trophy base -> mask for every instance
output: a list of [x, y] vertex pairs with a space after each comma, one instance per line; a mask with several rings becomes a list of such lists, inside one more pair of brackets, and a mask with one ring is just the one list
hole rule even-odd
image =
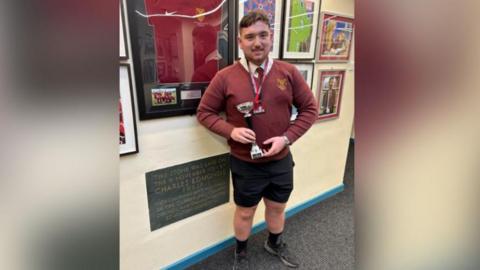
[[258, 146], [259, 145], [253, 144], [250, 152], [252, 160], [253, 159], [258, 159], [264, 156], [263, 155], [263, 154], [261, 150]]
[[261, 153], [251, 153], [251, 158], [254, 159], [258, 159], [263, 157], [263, 154]]

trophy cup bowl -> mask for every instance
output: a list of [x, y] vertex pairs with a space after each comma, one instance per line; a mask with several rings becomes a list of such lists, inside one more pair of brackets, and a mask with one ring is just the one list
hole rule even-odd
[[[246, 122], [248, 127], [253, 130], [253, 127], [251, 119], [252, 114], [250, 112], [252, 111], [253, 107], [253, 102], [249, 101], [250, 102], [245, 102], [237, 105], [237, 110], [244, 114], [244, 118]], [[257, 159], [263, 157], [263, 154], [260, 148], [256, 143], [257, 142], [252, 142], [251, 151], [250, 150], [251, 158], [253, 159]]]
[[245, 102], [237, 105], [237, 110], [244, 114], [245, 116], [243, 117], [250, 117], [251, 115], [250, 113], [253, 108], [253, 102], [249, 101], [250, 102]]

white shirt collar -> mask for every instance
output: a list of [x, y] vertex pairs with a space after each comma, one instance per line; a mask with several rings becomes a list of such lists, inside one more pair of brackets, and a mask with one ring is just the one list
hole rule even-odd
[[[249, 65], [250, 65], [250, 69], [254, 74], [255, 78], [257, 75], [257, 74], [256, 70], [259, 66], [251, 62], [247, 62], [246, 58], [241, 58], [239, 61], [240, 63], [247, 72], [249, 71], [248, 65]], [[270, 70], [273, 64], [273, 59], [269, 58], [260, 65], [264, 70], [265, 71], [264, 73], [266, 76]], [[267, 65], [265, 68], [265, 64]]]
[[267, 61], [265, 61], [259, 66], [257, 65], [252, 62], [248, 62], [251, 71], [255, 71], [256, 73], [257, 68], [260, 67], [264, 70], [266, 69], [265, 66], [267, 63]]

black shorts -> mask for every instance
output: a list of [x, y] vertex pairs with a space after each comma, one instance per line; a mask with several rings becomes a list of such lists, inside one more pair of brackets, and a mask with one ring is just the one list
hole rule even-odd
[[290, 152], [284, 159], [262, 163], [254, 163], [246, 162], [230, 155], [230, 164], [232, 176], [234, 192], [234, 200], [236, 205], [244, 207], [251, 207], [257, 205], [263, 197], [276, 202], [283, 203], [287, 202], [293, 189], [293, 169], [294, 163]]

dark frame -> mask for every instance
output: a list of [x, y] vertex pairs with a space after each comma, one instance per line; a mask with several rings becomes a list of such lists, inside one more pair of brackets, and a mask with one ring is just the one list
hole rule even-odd
[[[129, 64], [125, 64], [121, 63], [120, 65], [119, 63], [119, 73], [121, 67], [126, 67], [128, 75], [128, 79], [129, 83], [128, 82], [129, 91], [131, 102], [130, 101], [131, 110], [132, 114], [131, 115], [133, 125], [133, 129], [135, 144], [135, 149], [132, 151], [121, 152], [120, 148], [119, 150], [120, 152], [120, 156], [122, 156], [137, 153], [139, 152], [138, 142], [138, 138], [136, 120], [135, 108], [134, 103], [134, 99], [133, 88], [131, 72]], [[119, 83], [119, 87], [118, 91], [120, 96], [120, 81]], [[128, 104], [122, 104], [122, 108], [123, 106]], [[123, 109], [122, 113], [126, 112]], [[125, 122], [125, 115], [124, 117], [123, 116]]]
[[[275, 48], [275, 40], [272, 44], [272, 50], [270, 53], [271, 58], [276, 59], [281, 59], [283, 40], [283, 32], [284, 10], [285, 10], [284, 5], [284, 0], [272, 0], [276, 6], [275, 15], [276, 16], [274, 23], [278, 22], [278, 30], [272, 29], [275, 35], [275, 38], [278, 42]], [[235, 37], [239, 36], [239, 23], [244, 14], [240, 14], [241, 9], [240, 4], [241, 1], [235, 1], [235, 6], [236, 10], [235, 15], [236, 16], [235, 23]], [[243, 54], [242, 50], [238, 47], [238, 42], [235, 42], [235, 53], [236, 59], [239, 59]], [[277, 10], [278, 5], [280, 5], [279, 10]], [[244, 1], [248, 2], [249, 0]]]
[[311, 67], [311, 78], [309, 82], [307, 80], [307, 83], [312, 90], [313, 84], [313, 79], [315, 71], [314, 67], [314, 63], [310, 62], [289, 62], [298, 68], [299, 65], [307, 65]]
[[125, 56], [119, 55], [120, 60], [125, 60], [129, 59], [128, 45], [128, 41], [126, 29], [127, 29], [126, 24], [124, 13], [123, 1], [120, 1], [120, 18], [122, 26], [122, 29], [118, 29], [123, 33], [123, 43], [125, 51]]
[[307, 52], [289, 52], [288, 49], [289, 36], [289, 32], [290, 23], [288, 19], [290, 8], [291, 0], [285, 0], [283, 9], [284, 9], [283, 23], [284, 23], [282, 39], [281, 54], [282, 59], [289, 60], [311, 60], [315, 59], [317, 44], [318, 34], [318, 30], [320, 19], [320, 9], [322, 1], [315, 1], [314, 11], [312, 32], [310, 38], [312, 39], [310, 42], [310, 50]]
[[[152, 119], [182, 115], [194, 115], [201, 99], [196, 96], [202, 96], [208, 86], [209, 82], [200, 82], [160, 83], [161, 84], [153, 83], [145, 88], [144, 76], [142, 64], [141, 52], [141, 48], [139, 39], [153, 40], [152, 36], [148, 37], [148, 32], [151, 31], [145, 18], [140, 16], [135, 10], [145, 13], [144, 1], [140, 0], [127, 0], [127, 14], [129, 19], [130, 33], [130, 42], [132, 50], [132, 56], [137, 95], [137, 101], [140, 120]], [[218, 35], [227, 35], [227, 44], [217, 44], [217, 46], [226, 45], [225, 55], [219, 62], [220, 69], [225, 67], [233, 63], [235, 45], [234, 44], [235, 37], [233, 29], [235, 29], [235, 4], [231, 1], [225, 1], [222, 6], [222, 17], [221, 28], [223, 31]], [[181, 98], [184, 96], [196, 97], [177, 101], [176, 104], [167, 104], [163, 106], [153, 106], [151, 101], [152, 97], [152, 89], [176, 88], [176, 97]], [[156, 67], [155, 59], [153, 61]]]
[[[315, 70], [314, 63], [308, 62], [289, 62], [292, 64], [298, 69], [301, 70], [298, 68], [300, 64], [301, 65], [309, 66], [309, 70], [311, 78], [310, 77], [310, 81], [306, 81], [308, 85], [312, 92], [313, 92], [313, 78], [315, 74]], [[292, 114], [290, 120], [293, 123], [295, 120], [298, 114], [298, 112], [295, 106], [292, 105]], [[308, 78], [308, 73], [307, 76]]]

